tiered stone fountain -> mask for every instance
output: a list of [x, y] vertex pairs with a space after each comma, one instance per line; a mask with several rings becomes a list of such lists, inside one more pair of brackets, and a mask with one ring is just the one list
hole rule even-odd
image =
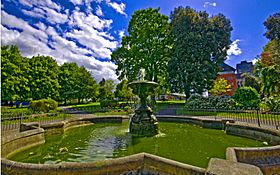
[[147, 98], [149, 95], [158, 85], [156, 82], [148, 81], [144, 80], [145, 74], [145, 69], [140, 69], [138, 76], [138, 80], [132, 82], [128, 84], [129, 87], [133, 89], [133, 93], [139, 96], [140, 100], [140, 102], [139, 106], [135, 109], [135, 113], [134, 114], [130, 120], [130, 127], [129, 129], [131, 134], [139, 136], [152, 136], [158, 134], [158, 122], [152, 110], [147, 104]]

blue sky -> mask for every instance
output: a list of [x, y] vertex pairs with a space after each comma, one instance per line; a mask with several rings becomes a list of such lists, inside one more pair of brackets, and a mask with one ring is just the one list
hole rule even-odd
[[1, 9], [1, 44], [6, 45], [17, 44], [20, 49], [23, 56], [30, 57], [40, 54], [52, 56], [60, 64], [67, 62], [75, 62], [86, 67], [98, 82], [103, 78], [117, 80], [115, 73], [116, 66], [110, 60], [110, 55], [112, 51], [119, 47], [122, 36], [127, 34], [127, 27], [132, 14], [136, 10], [151, 7], [155, 8], [160, 7], [160, 12], [169, 16], [171, 11], [176, 7], [181, 6], [189, 6], [197, 10], [206, 10], [211, 16], [221, 12], [231, 21], [233, 28], [231, 38], [232, 42], [230, 50], [228, 50], [228, 58], [227, 63], [234, 67], [238, 63], [242, 60], [252, 61], [256, 56], [261, 53], [263, 47], [269, 41], [263, 36], [265, 29], [263, 22], [271, 15], [280, 11], [280, 0], [192, 0], [139, 0], [135, 1], [131, 0], [45, 0], [2, 0]]

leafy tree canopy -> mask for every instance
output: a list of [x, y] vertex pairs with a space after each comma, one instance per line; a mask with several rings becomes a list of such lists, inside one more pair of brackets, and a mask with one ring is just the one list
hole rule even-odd
[[113, 80], [106, 80], [103, 78], [99, 83], [100, 88], [100, 92], [99, 97], [101, 100], [112, 100], [114, 98], [114, 94], [113, 92], [115, 88], [115, 85]]
[[280, 12], [276, 13], [270, 16], [264, 23], [264, 24], [267, 29], [266, 34], [265, 32], [265, 36], [269, 39], [272, 40], [277, 39], [275, 40], [280, 40], [280, 13], [278, 13]]
[[27, 72], [29, 68], [28, 61], [20, 55], [20, 54], [19, 50], [17, 46], [2, 46], [1, 49], [1, 100], [4, 101], [22, 100], [26, 100], [28, 97], [28, 93], [30, 89], [29, 86], [29, 82]]
[[216, 96], [227, 95], [225, 94], [231, 90], [231, 85], [226, 82], [228, 81], [223, 78], [219, 78], [215, 80], [213, 86], [209, 91], [211, 94], [211, 95]]
[[174, 40], [174, 44], [171, 57], [168, 66], [168, 71], [172, 90], [175, 91], [185, 92], [187, 99], [190, 94], [190, 90], [200, 94], [211, 86], [212, 80], [216, 78], [217, 73], [219, 69], [219, 65], [225, 60], [227, 54], [226, 52], [231, 42], [230, 39], [230, 35], [232, 28], [229, 20], [224, 15], [220, 14], [211, 17], [204, 11], [197, 12], [189, 7], [184, 8], [182, 7], [177, 7], [171, 14], [171, 25], [172, 37]]
[[59, 95], [59, 91], [58, 91], [60, 87], [58, 80], [59, 68], [57, 62], [51, 57], [47, 56], [43, 56], [37, 55], [39, 56], [33, 56], [29, 61], [30, 68], [28, 72], [30, 84], [30, 90], [31, 96], [33, 100], [46, 99], [48, 98], [57, 99]]
[[261, 88], [261, 83], [256, 77], [252, 76], [249, 74], [248, 73], [245, 73], [241, 75], [244, 77], [244, 86], [255, 88], [259, 93]]
[[136, 79], [138, 72], [140, 68], [146, 68], [146, 79], [158, 82], [160, 76], [166, 76], [166, 67], [169, 57], [171, 45], [169, 34], [170, 29], [168, 21], [168, 17], [159, 13], [159, 8], [157, 9], [148, 8], [148, 9], [141, 10], [135, 11], [129, 23], [128, 30], [128, 36], [124, 36], [122, 39], [121, 47], [114, 51], [111, 56], [113, 62], [115, 62], [118, 67], [116, 72], [120, 80], [124, 78], [128, 78], [128, 81], [132, 81]]
[[115, 97], [120, 99], [121, 100], [127, 100], [131, 99], [133, 95], [132, 90], [132, 89], [128, 87], [128, 80], [125, 79], [123, 80], [118, 84], [116, 86]]

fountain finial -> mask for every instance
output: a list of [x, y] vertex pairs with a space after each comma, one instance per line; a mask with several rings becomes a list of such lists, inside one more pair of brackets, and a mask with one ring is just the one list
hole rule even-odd
[[145, 75], [146, 73], [144, 68], [140, 68], [139, 72], [138, 73], [138, 80], [140, 81], [144, 81]]

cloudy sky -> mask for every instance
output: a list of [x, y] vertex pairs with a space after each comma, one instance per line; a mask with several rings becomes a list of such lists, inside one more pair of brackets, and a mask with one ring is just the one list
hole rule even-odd
[[116, 66], [110, 60], [110, 53], [120, 45], [122, 35], [127, 35], [127, 27], [132, 14], [136, 10], [151, 7], [155, 8], [160, 7], [162, 13], [169, 16], [171, 11], [176, 7], [181, 6], [189, 6], [197, 10], [204, 10], [211, 14], [222, 13], [231, 20], [233, 28], [231, 49], [228, 52], [228, 58], [227, 62], [234, 67], [238, 63], [242, 60], [252, 61], [256, 56], [261, 53], [262, 47], [268, 42], [263, 35], [265, 31], [263, 23], [269, 15], [280, 11], [280, 0], [217, 0], [213, 1], [197, 0], [90, 0], [2, 0], [1, 9], [1, 45], [9, 45], [13, 44], [18, 45], [23, 56], [30, 57], [40, 54], [52, 56], [60, 64], [67, 62], [75, 62], [86, 67], [98, 82], [103, 78], [116, 80], [115, 70]]

